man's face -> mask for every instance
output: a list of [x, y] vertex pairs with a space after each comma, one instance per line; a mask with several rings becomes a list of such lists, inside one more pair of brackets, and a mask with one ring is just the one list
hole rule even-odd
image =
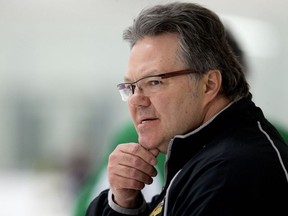
[[[148, 95], [145, 94], [145, 89], [141, 92], [137, 86], [134, 93], [128, 100], [129, 108], [131, 116], [139, 136], [139, 144], [148, 149], [158, 148], [162, 152], [166, 153], [169, 141], [176, 135], [184, 134], [194, 129], [202, 124], [204, 116], [204, 104], [203, 99], [204, 95], [202, 91], [203, 87], [202, 79], [196, 81], [188, 75], [182, 75], [160, 80], [162, 86], [159, 90]], [[145, 76], [161, 74], [186, 69], [188, 67], [177, 57], [178, 41], [176, 34], [164, 34], [158, 36], [146, 37], [138, 41], [134, 46], [131, 51], [128, 63], [128, 70], [125, 77], [127, 82], [133, 82]]]

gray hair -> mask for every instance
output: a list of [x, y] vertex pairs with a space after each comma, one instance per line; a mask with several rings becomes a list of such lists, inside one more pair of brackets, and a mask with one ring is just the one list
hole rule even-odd
[[132, 26], [125, 30], [123, 34], [123, 39], [129, 42], [132, 49], [137, 41], [147, 36], [154, 36], [167, 33], [177, 33], [179, 40], [179, 51], [181, 60], [192, 70], [198, 73], [200, 76], [210, 70], [219, 70], [222, 75], [222, 85], [221, 92], [230, 99], [235, 99], [248, 96], [249, 92], [249, 86], [247, 82], [241, 66], [227, 41], [225, 28], [218, 16], [212, 11], [197, 4], [191, 3], [185, 3], [175, 2], [162, 5], [158, 5], [142, 10], [138, 16], [134, 21]]

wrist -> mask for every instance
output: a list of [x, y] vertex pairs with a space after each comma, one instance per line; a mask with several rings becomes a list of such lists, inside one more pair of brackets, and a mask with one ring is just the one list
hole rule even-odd
[[124, 197], [116, 197], [112, 192], [112, 200], [118, 205], [124, 208], [133, 209], [135, 209], [141, 207], [142, 203], [143, 203], [144, 199], [140, 191], [133, 196], [122, 198]]
[[111, 190], [109, 190], [108, 197], [108, 202], [110, 207], [115, 211], [122, 214], [131, 215], [139, 215], [143, 213], [145, 211], [146, 207], [146, 202], [142, 194], [142, 193], [139, 192], [140, 199], [142, 200], [141, 206], [137, 208], [126, 208], [119, 205], [115, 203], [113, 195]]

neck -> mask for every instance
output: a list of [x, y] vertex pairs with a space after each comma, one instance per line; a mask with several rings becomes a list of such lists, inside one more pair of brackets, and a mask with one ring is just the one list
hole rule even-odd
[[232, 102], [232, 101], [225, 97], [221, 95], [217, 95], [216, 97], [207, 104], [205, 109], [207, 109], [206, 115], [205, 115], [203, 123], [207, 122], [210, 119], [222, 110], [230, 103]]

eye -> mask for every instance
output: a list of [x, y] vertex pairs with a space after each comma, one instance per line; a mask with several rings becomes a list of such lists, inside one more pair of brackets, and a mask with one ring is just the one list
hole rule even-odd
[[155, 77], [148, 77], [142, 80], [142, 82], [138, 84], [139, 89], [146, 91], [146, 93], [150, 91], [154, 91], [153, 92], [158, 90], [161, 89], [163, 82], [161, 79], [162, 78], [157, 77], [153, 76]]
[[162, 84], [163, 83], [159, 80], [150, 80], [147, 84], [150, 86], [157, 86]]

